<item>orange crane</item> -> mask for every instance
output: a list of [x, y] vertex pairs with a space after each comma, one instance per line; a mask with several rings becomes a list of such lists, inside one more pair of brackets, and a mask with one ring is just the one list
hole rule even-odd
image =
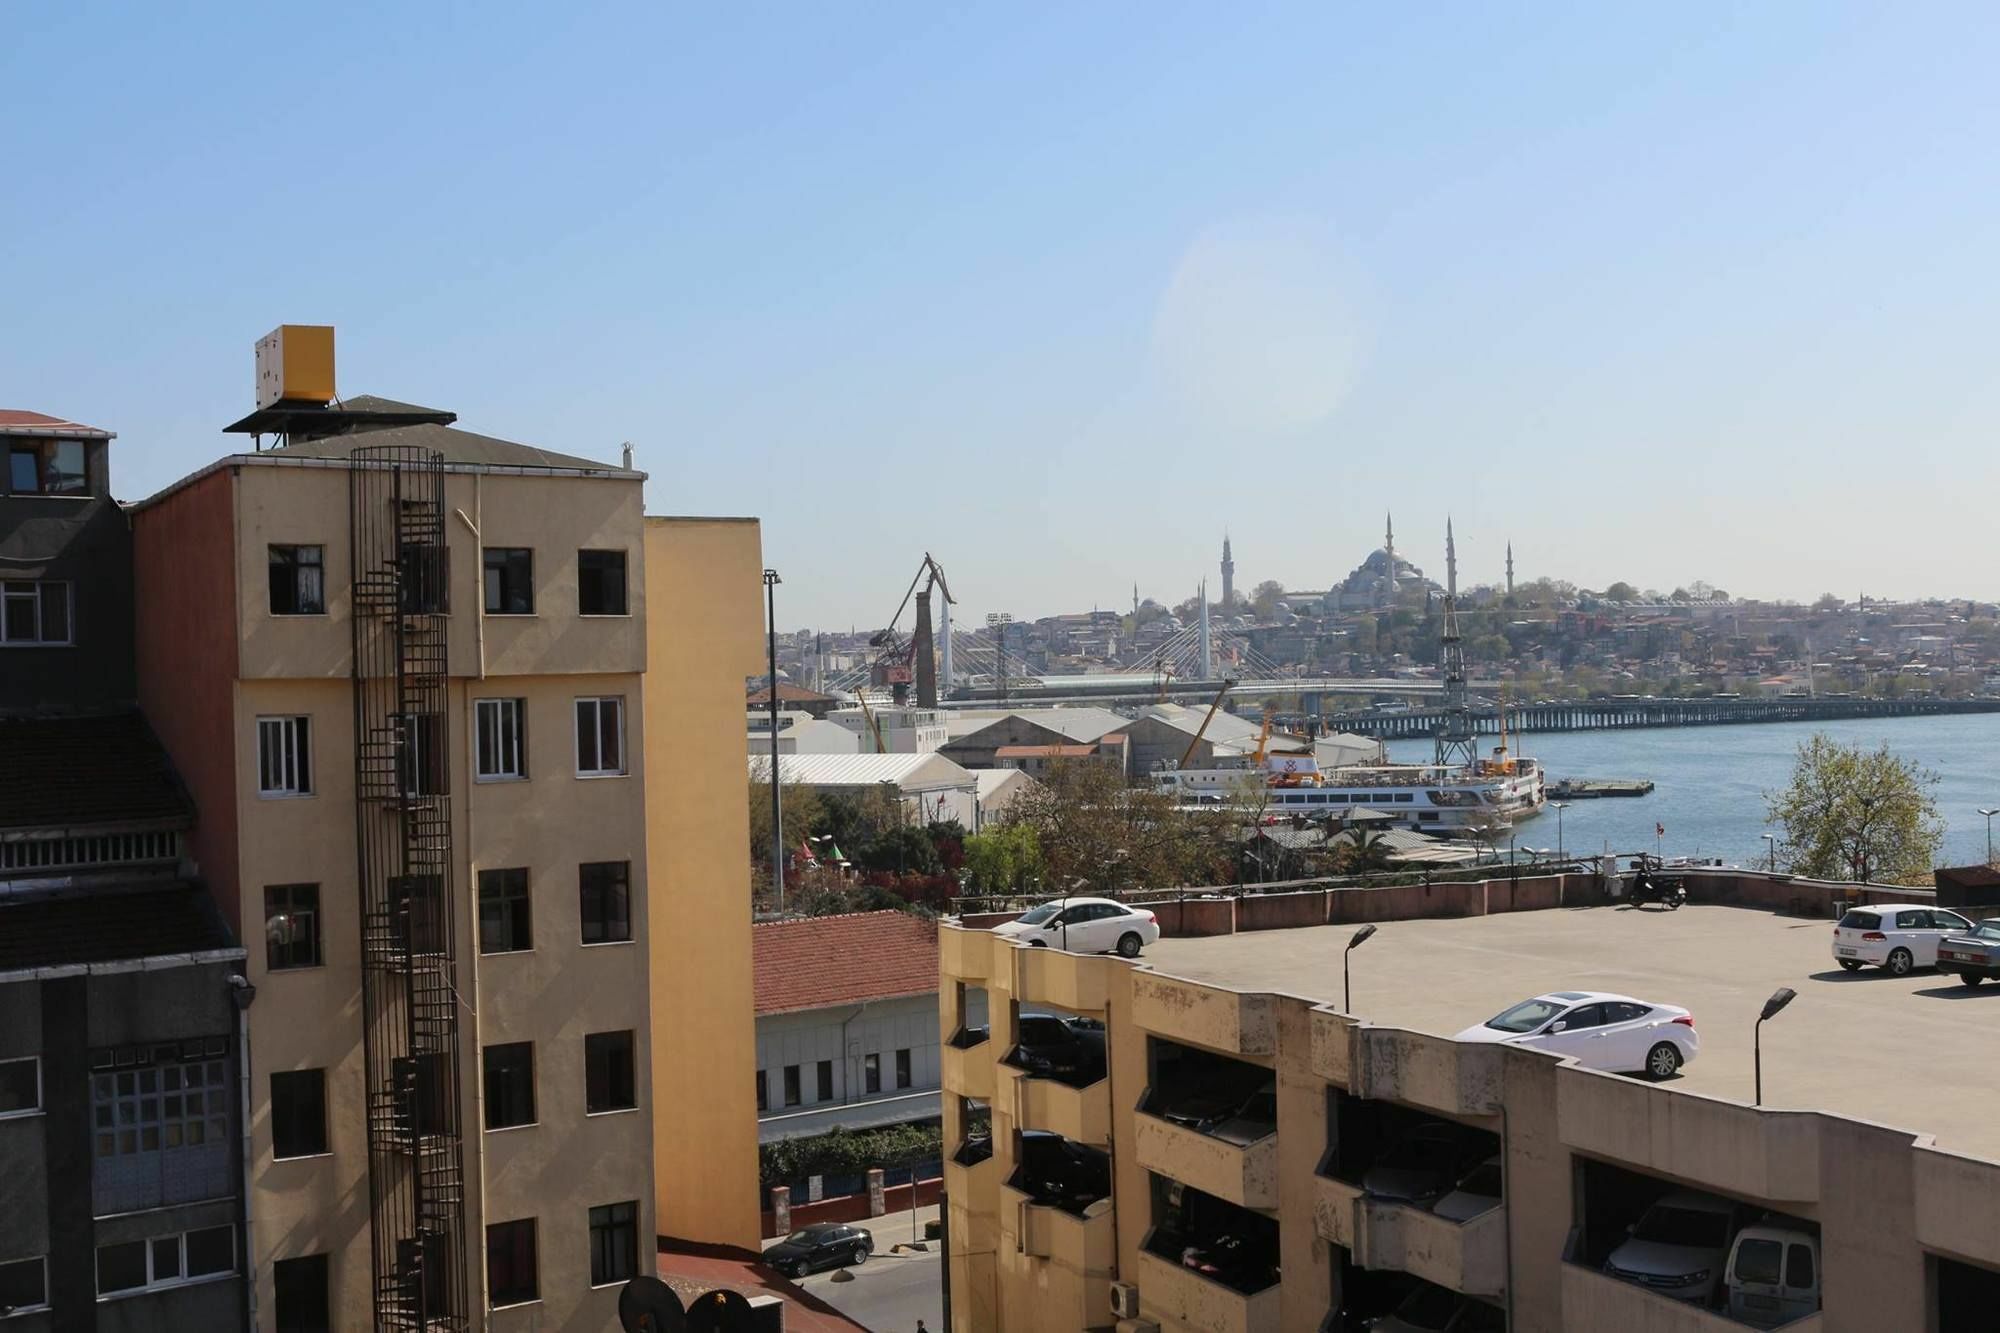
[[[1179, 762], [1180, 767], [1185, 768], [1192, 759], [1209, 726], [1220, 707], [1226, 694], [1237, 682], [1233, 679], [1224, 679], [1197, 731], [1191, 739]], [[1268, 720], [1265, 733], [1268, 734]]]

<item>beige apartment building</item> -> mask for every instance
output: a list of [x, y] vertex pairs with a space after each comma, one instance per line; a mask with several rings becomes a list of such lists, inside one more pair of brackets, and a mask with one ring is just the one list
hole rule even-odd
[[[1952, 978], [1855, 975], [1831, 967], [1828, 925], [1745, 905], [1747, 877], [1716, 876], [1673, 916], [1602, 906], [1592, 877], [1276, 895], [1187, 904], [1189, 937], [1163, 939], [1140, 961], [1066, 954], [947, 924], [940, 932], [950, 1327], [962, 1333], [1098, 1328], [1126, 1333], [1338, 1332], [1377, 1327], [1565, 1333], [1719, 1333], [1778, 1324], [1797, 1333], [1961, 1333], [1992, 1328], [2000, 1302], [2000, 1131], [1993, 1130], [1989, 1017]], [[1596, 1071], [1549, 1053], [1444, 1036], [1562, 982], [1692, 1007], [1704, 1041], [1699, 1057], [1667, 1083]], [[1739, 1238], [1752, 1223], [1793, 1238], [1785, 1305], [1731, 1312], [1722, 1253], [1647, 1277], [1620, 1251], [1649, 1207], [1703, 1199]], [[1395, 1178], [1412, 1143], [1451, 1143], [1440, 1182], [1489, 1171], [1490, 1207], [1453, 1211]], [[1105, 1049], [1102, 1069], [1038, 1065], [1054, 1018]], [[1760, 1007], [1780, 982], [1799, 997], [1758, 1030]], [[1048, 1163], [1096, 1162], [1109, 1178], [1071, 1172], [1063, 1186]], [[1755, 1044], [1761, 1036], [1765, 1105], [1752, 1105]], [[1356, 1013], [1341, 1012], [1343, 963], [1353, 967]], [[1805, 891], [1791, 883], [1762, 900], [1797, 905]], [[982, 995], [991, 1031], [966, 1019]], [[1379, 929], [1348, 952], [1361, 920]]]
[[[654, 974], [650, 880], [667, 870], [680, 911], [699, 911], [737, 892], [743, 919], [742, 1028], [747, 1053], [750, 1021], [745, 870], [699, 837], [685, 856], [648, 841], [648, 580], [703, 552], [701, 533], [648, 534], [637, 471], [453, 429], [454, 414], [371, 398], [332, 402], [329, 329], [324, 388], [276, 395], [234, 428], [280, 444], [224, 457], [133, 508], [141, 697], [204, 814], [190, 851], [231, 926], [250, 947], [248, 1239], [256, 1328], [607, 1329], [623, 1282], [655, 1265], [655, 1137], [685, 1137], [678, 1094], [655, 1107], [656, 1014], [681, 1008], [681, 979]], [[733, 523], [716, 580], [750, 607], [706, 658], [675, 656], [662, 688], [737, 697], [751, 651], [736, 624], [756, 612], [757, 526]], [[739, 1171], [740, 1210], [755, 1218], [754, 1115], [746, 1072], [737, 1098], [712, 1094], [698, 1114], [743, 1113], [743, 1144], [657, 1181], [706, 1209], [718, 1174]], [[743, 803], [742, 731], [731, 697], [729, 745], [672, 755], [671, 788], [718, 786]], [[680, 1217], [680, 1233], [725, 1242], [745, 1229], [702, 1213]], [[729, 999], [710, 976], [703, 1005]]]

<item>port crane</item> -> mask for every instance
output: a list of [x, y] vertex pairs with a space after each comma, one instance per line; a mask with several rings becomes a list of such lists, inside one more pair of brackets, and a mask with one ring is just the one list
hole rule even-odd
[[[927, 551], [887, 628], [869, 637], [870, 646], [881, 650], [870, 668], [870, 685], [889, 688], [893, 704], [907, 704], [914, 683], [919, 707], [936, 707], [939, 699], [931, 603], [932, 590], [940, 592], [947, 603], [956, 605], [942, 568]], [[896, 628], [897, 621], [914, 599], [916, 605], [915, 624], [911, 637], [906, 642]]]

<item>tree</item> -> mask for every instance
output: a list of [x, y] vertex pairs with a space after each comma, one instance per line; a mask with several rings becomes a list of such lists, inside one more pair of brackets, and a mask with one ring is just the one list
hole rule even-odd
[[1816, 611], [1835, 611], [1840, 610], [1844, 603], [1840, 596], [1831, 592], [1825, 592], [1812, 605], [1812, 609]]
[[993, 829], [967, 837], [964, 846], [964, 868], [968, 888], [976, 892], [995, 893], [1019, 890], [1042, 874], [1041, 848], [1033, 828], [1023, 823], [1003, 823]]
[[1171, 796], [1146, 788], [1127, 788], [1117, 771], [1097, 760], [1065, 760], [1052, 764], [1042, 776], [1042, 784], [1017, 798], [1009, 808], [1010, 819], [1033, 829], [1044, 860], [1047, 886], [1060, 891], [1102, 893], [1127, 888], [1151, 888], [1217, 881], [1218, 857], [1208, 820], [1179, 810]]
[[1816, 878], [1876, 880], [1892, 883], [1921, 883], [1927, 881], [1945, 833], [1933, 793], [1938, 776], [1894, 755], [1885, 744], [1875, 751], [1841, 744], [1822, 733], [1801, 744], [1788, 787], [1765, 795], [1768, 821], [1783, 827], [1777, 854], [1793, 873]]
[[1260, 620], [1268, 620], [1275, 616], [1277, 602], [1284, 596], [1285, 590], [1282, 584], [1275, 580], [1266, 580], [1259, 583], [1252, 591], [1250, 600], [1255, 616]]
[[[797, 852], [823, 816], [822, 800], [814, 789], [796, 783], [780, 782], [783, 825], [788, 855]], [[749, 783], [750, 853], [753, 861], [769, 865], [772, 850], [772, 814], [769, 781], [752, 778]]]

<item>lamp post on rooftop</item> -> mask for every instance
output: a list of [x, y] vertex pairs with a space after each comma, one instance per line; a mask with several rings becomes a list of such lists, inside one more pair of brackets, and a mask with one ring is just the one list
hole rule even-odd
[[1780, 988], [1767, 1000], [1753, 1029], [1754, 1071], [1754, 1105], [1761, 1105], [1761, 1028], [1763, 1023], [1784, 1009], [1797, 995], [1792, 988]]
[[1767, 844], [1768, 860], [1768, 866], [1770, 873], [1775, 874], [1775, 835], [1767, 833], [1760, 835]]
[[1993, 863], [1992, 824], [1993, 815], [2000, 814], [2000, 807], [1990, 808], [1981, 807], [1978, 812], [1986, 817], [1986, 840], [1987, 844], [1986, 861], [1989, 866]]
[[763, 581], [767, 594], [767, 640], [768, 644], [771, 792], [773, 826], [772, 868], [776, 905], [780, 915], [784, 909], [784, 854], [779, 755], [779, 709], [775, 623], [775, 588], [782, 580], [774, 569], [763, 570]]
[[1378, 927], [1371, 923], [1363, 926], [1352, 935], [1343, 952], [1343, 1011], [1351, 1015], [1351, 992], [1349, 976], [1349, 957], [1353, 950], [1365, 942], [1376, 933]]
[[1558, 846], [1557, 853], [1559, 861], [1564, 858], [1563, 819], [1563, 812], [1570, 803], [1566, 801], [1553, 801], [1549, 803], [1558, 814]]

